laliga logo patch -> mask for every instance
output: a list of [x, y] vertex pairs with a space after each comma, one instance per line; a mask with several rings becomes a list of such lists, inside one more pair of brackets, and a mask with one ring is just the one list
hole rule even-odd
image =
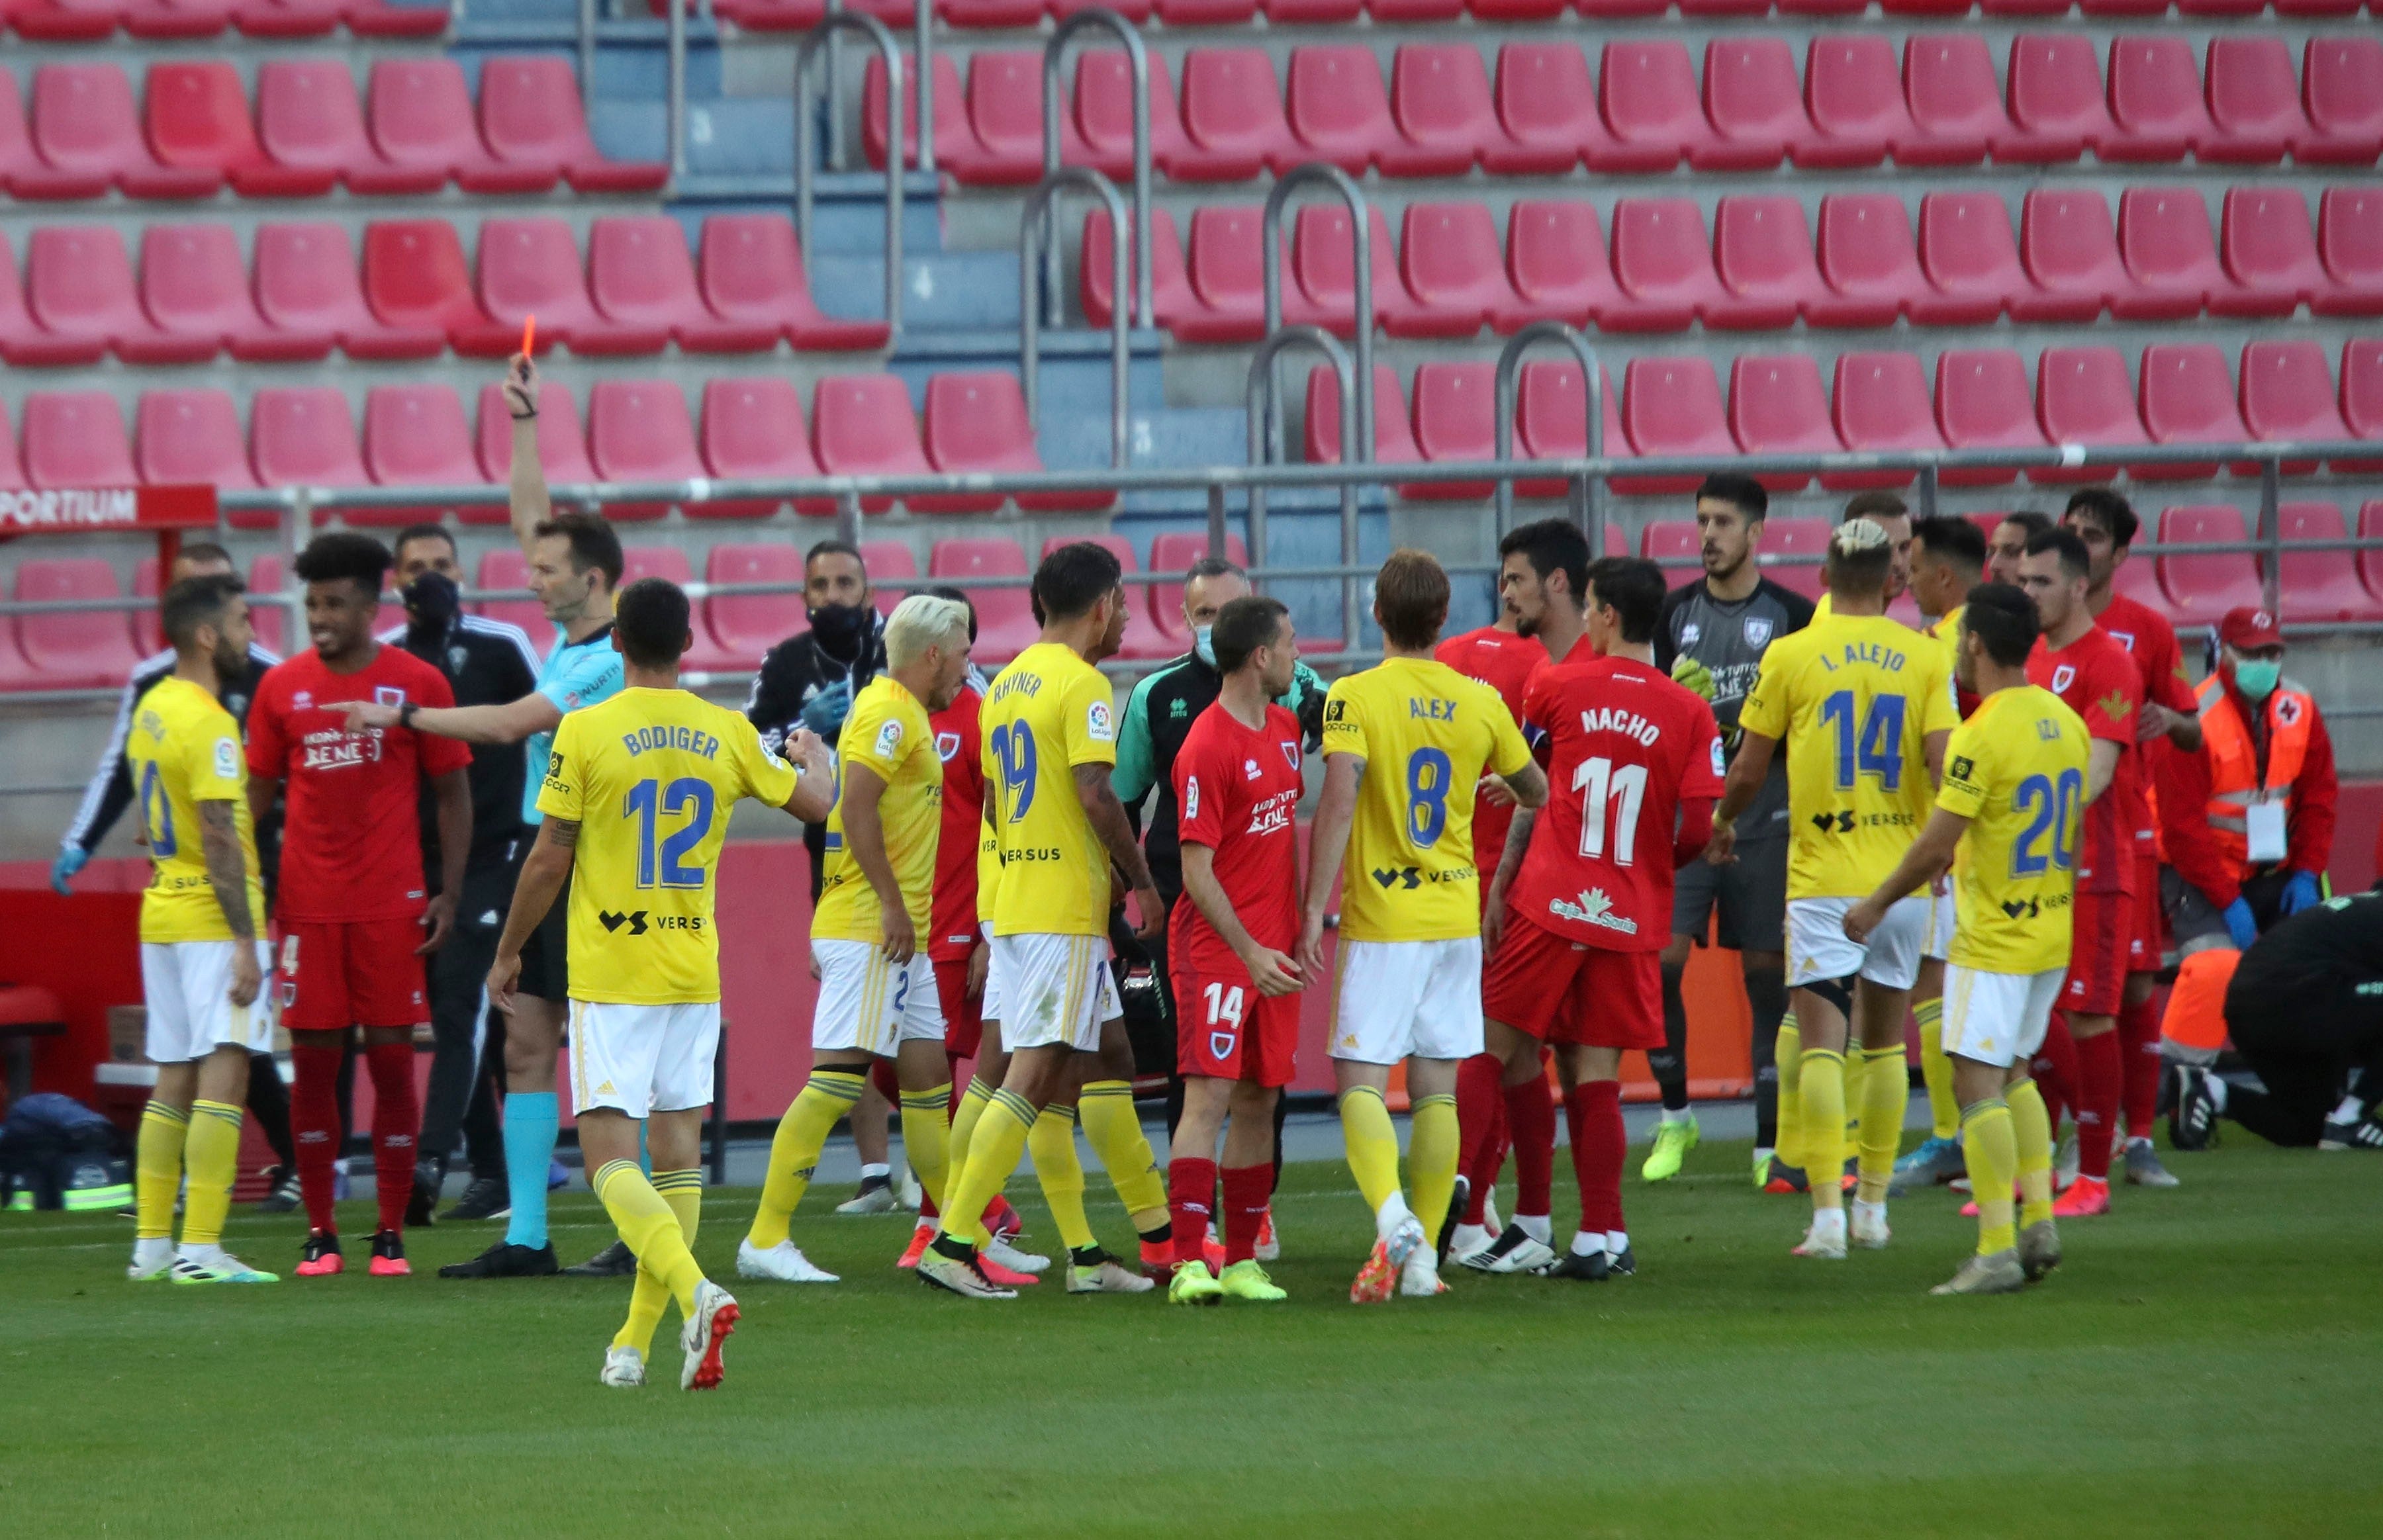
[[1747, 617], [1743, 622], [1743, 638], [1748, 647], [1759, 649], [1766, 647], [1773, 633], [1773, 622], [1769, 617]]
[[2071, 665], [2063, 664], [2056, 666], [2052, 677], [2052, 689], [2056, 694], [2065, 694], [2076, 679], [2076, 669]]
[[1096, 700], [1089, 706], [1086, 719], [1087, 733], [1093, 741], [1104, 742], [1112, 741], [1114, 736], [1110, 708], [1106, 702]]

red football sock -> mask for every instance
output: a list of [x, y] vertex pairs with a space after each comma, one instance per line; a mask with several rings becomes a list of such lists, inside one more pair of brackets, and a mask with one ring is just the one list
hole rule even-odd
[[1224, 1202], [1224, 1227], [1227, 1265], [1253, 1259], [1270, 1202], [1275, 1174], [1271, 1162], [1252, 1166], [1225, 1168], [1221, 1173]]
[[1460, 1170], [1471, 1184], [1463, 1223], [1481, 1224], [1484, 1206], [1501, 1158], [1505, 1128], [1501, 1064], [1492, 1055], [1481, 1053], [1460, 1063], [1456, 1092], [1460, 1131]]
[[310, 1229], [336, 1231], [333, 1164], [340, 1152], [340, 1117], [337, 1084], [343, 1053], [338, 1033], [298, 1030], [292, 1034], [292, 1060], [295, 1072], [291, 1096], [291, 1118], [303, 1198]]
[[1520, 1085], [1506, 1087], [1504, 1094], [1518, 1185], [1515, 1210], [1516, 1215], [1546, 1215], [1550, 1213], [1555, 1127], [1554, 1107], [1545, 1081], [1537, 1074]]
[[996, 1194], [987, 1205], [982, 1216], [982, 1221], [989, 1232], [998, 1229], [1014, 1231], [1022, 1227], [1013, 1208], [1004, 1194]]
[[2120, 1102], [2124, 1071], [2119, 1035], [2115, 1029], [2089, 1038], [2075, 1040], [2079, 1074], [2074, 1110], [2079, 1141], [2079, 1177], [2107, 1179], [2115, 1123]]
[[2122, 1101], [2129, 1137], [2150, 1138], [2156, 1115], [2156, 1103], [2164, 1063], [2162, 1053], [2162, 1003], [2156, 991], [2142, 1001], [2123, 1005], [2118, 1019], [2117, 1032], [2121, 1045], [2123, 1087]]
[[[1168, 1168], [1168, 1201], [1175, 1263], [1203, 1261], [1208, 1224], [1214, 1216], [1218, 1179], [1216, 1162], [1185, 1154], [1171, 1158]], [[1266, 1170], [1271, 1177], [1270, 1164]]]
[[379, 1230], [401, 1231], [412, 1188], [419, 1115], [414, 1075], [414, 1051], [410, 1041], [368, 1044], [366, 1053], [375, 1096], [372, 1135], [376, 1166], [376, 1185]]
[[2080, 1101], [2078, 1051], [2064, 1014], [2056, 1010], [2049, 1018], [2045, 1039], [2032, 1064], [2033, 1078], [2045, 1103], [2052, 1135], [2057, 1141], [2064, 1110], [2073, 1110]]
[[1621, 1109], [1619, 1081], [1600, 1080], [1577, 1084], [1567, 1099], [1568, 1126], [1582, 1212], [1581, 1229], [1600, 1232], [1624, 1229], [1621, 1192], [1622, 1175], [1626, 1154], [1626, 1138]]

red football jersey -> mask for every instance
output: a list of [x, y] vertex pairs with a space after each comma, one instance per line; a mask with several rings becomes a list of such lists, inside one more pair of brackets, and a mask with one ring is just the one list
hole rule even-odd
[[2041, 636], [2028, 660], [2029, 683], [2053, 691], [2084, 721], [2090, 739], [2116, 743], [2122, 747], [2110, 787], [2087, 808], [2075, 882], [2080, 893], [2132, 893], [2136, 881], [2135, 832], [2143, 823], [2141, 759], [2134, 742], [2142, 686], [2135, 663], [2117, 642], [2096, 626], [2066, 647], [2054, 651]]
[[[1533, 671], [1550, 662], [1542, 643], [1490, 625], [1443, 640], [1435, 650], [1436, 660], [1497, 691], [1512, 715], [1521, 722], [1524, 693]], [[1512, 805], [1496, 805], [1477, 796], [1472, 827], [1475, 861], [1485, 889], [1500, 858], [1513, 819]]]
[[[1298, 934], [1297, 807], [1303, 793], [1300, 728], [1291, 711], [1268, 704], [1262, 727], [1253, 732], [1218, 702], [1205, 708], [1188, 732], [1171, 770], [1179, 807], [1181, 844], [1207, 845], [1214, 853], [1214, 873], [1238, 918], [1255, 943], [1287, 953]], [[1188, 957], [1202, 974], [1229, 979], [1248, 977], [1241, 962], [1188, 897], [1174, 906], [1168, 942], [1173, 957]]]
[[[2197, 699], [2184, 670], [2179, 644], [2168, 620], [2129, 595], [2115, 595], [2097, 620], [2097, 625], [2131, 656], [2141, 675], [2144, 699], [2187, 717], [2197, 715]], [[2137, 832], [2138, 849], [2153, 839], [2156, 819], [2151, 792], [2155, 777], [2155, 761], [2166, 745], [2156, 742], [2139, 745], [2141, 780], [2144, 792], [2142, 821]], [[2190, 810], [2198, 818], [2201, 809]]]
[[282, 780], [286, 813], [277, 913], [286, 920], [352, 921], [417, 917], [426, 905], [419, 814], [420, 779], [464, 768], [472, 756], [463, 743], [398, 727], [347, 733], [339, 706], [357, 700], [444, 708], [454, 704], [451, 686], [440, 671], [395, 647], [380, 646], [362, 671], [335, 674], [310, 648], [273, 667], [260, 683], [247, 722], [247, 761], [253, 774]]
[[942, 806], [928, 953], [932, 961], [965, 960], [980, 938], [977, 913], [977, 873], [983, 787], [979, 721], [982, 696], [972, 682], [962, 689], [951, 705], [929, 717], [944, 773]]
[[1673, 839], [1681, 802], [1720, 797], [1726, 768], [1710, 705], [1646, 663], [1595, 655], [1584, 644], [1577, 657], [1538, 671], [1524, 701], [1523, 721], [1547, 734], [1550, 745], [1550, 794], [1507, 899], [1511, 912], [1569, 940], [1611, 951], [1658, 951], [1670, 940], [1674, 886]]

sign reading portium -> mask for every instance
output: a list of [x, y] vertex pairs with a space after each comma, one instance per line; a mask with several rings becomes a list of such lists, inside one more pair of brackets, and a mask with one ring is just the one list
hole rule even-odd
[[59, 534], [113, 530], [204, 528], [216, 523], [216, 491], [212, 486], [156, 486], [135, 488], [47, 488], [37, 490], [0, 490], [0, 534]]

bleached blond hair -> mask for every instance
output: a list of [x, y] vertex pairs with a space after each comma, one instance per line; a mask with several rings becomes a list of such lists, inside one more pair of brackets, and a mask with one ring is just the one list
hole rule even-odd
[[943, 647], [955, 649], [967, 644], [969, 615], [967, 607], [958, 601], [925, 594], [912, 594], [896, 606], [886, 622], [883, 636], [888, 666], [891, 671], [903, 671], [931, 647]]

